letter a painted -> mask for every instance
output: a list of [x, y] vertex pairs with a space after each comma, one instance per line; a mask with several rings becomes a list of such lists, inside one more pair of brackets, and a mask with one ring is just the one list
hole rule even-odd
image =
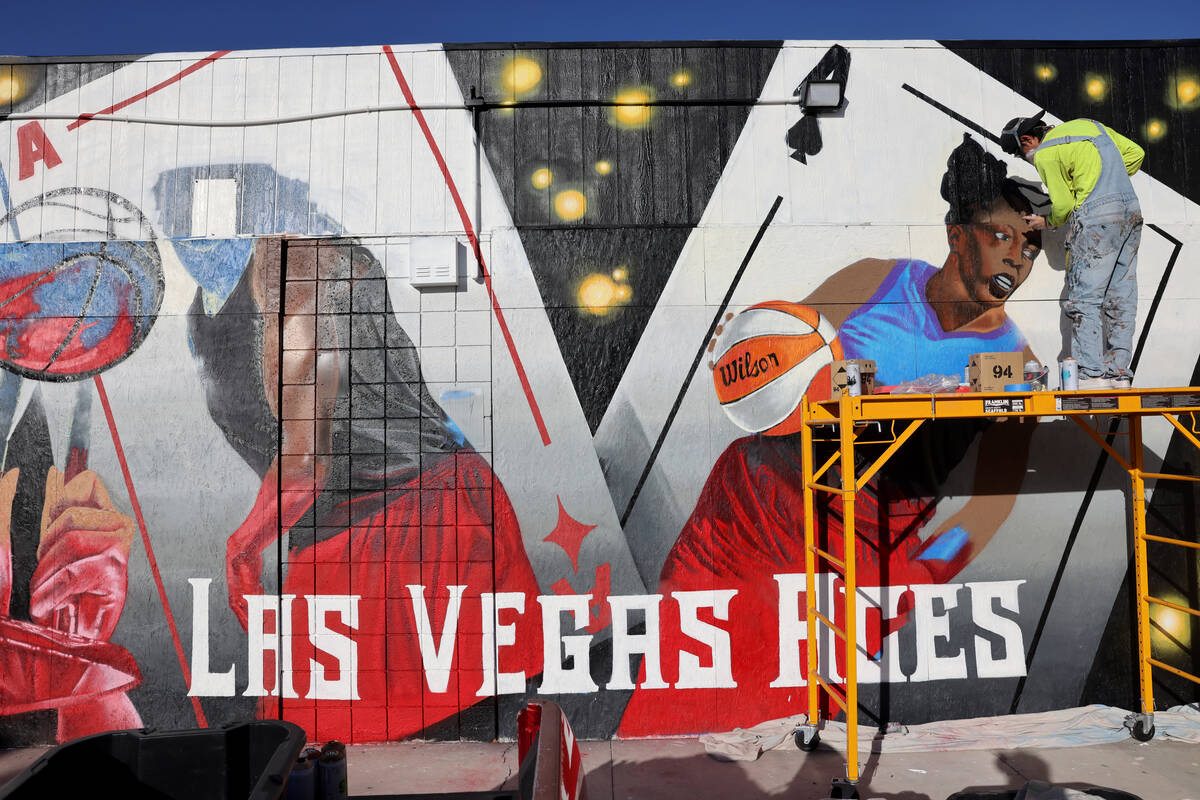
[[55, 167], [62, 163], [61, 158], [47, 137], [39, 122], [31, 121], [17, 128], [17, 146], [19, 158], [19, 180], [24, 180], [34, 176], [35, 162], [43, 160], [47, 169]]

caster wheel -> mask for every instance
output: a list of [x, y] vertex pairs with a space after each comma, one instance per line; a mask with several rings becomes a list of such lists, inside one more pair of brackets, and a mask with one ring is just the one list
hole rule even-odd
[[815, 732], [806, 740], [803, 731], [796, 731], [794, 737], [797, 748], [805, 752], [811, 752], [815, 750], [819, 743], [819, 735]]
[[847, 780], [842, 780], [834, 779], [832, 784], [830, 797], [846, 800], [858, 800], [859, 796], [857, 782], [851, 782]]
[[1131, 734], [1132, 738], [1140, 742], [1145, 742], [1151, 740], [1154, 736], [1156, 732], [1155, 727], [1151, 724], [1147, 729], [1145, 721], [1140, 720], [1135, 723], [1131, 729]]

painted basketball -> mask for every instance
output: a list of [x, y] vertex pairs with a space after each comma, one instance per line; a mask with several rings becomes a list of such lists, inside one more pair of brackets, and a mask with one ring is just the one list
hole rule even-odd
[[153, 242], [117, 242], [25, 243], [0, 245], [0, 365], [23, 376], [39, 380], [72, 381], [95, 375], [128, 357], [145, 338], [157, 314], [163, 296], [163, 277], [158, 249]]
[[[824, 397], [828, 397], [830, 367], [833, 361], [844, 357], [832, 324], [811, 307], [782, 301], [770, 301], [752, 306], [731, 319], [718, 337], [714, 351], [713, 377], [718, 401], [735, 424], [749, 432], [782, 435], [800, 430], [799, 409], [801, 398], [810, 389]], [[816, 389], [824, 379], [824, 392]]]

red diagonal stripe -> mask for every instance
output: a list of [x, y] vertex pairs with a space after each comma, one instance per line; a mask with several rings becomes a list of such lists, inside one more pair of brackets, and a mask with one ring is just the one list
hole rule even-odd
[[68, 125], [67, 130], [73, 130], [89, 121], [96, 116], [111, 114], [145, 98], [195, 72], [232, 51], [217, 51], [198, 61], [152, 87], [100, 111], [81, 115], [78, 119]]
[[[190, 690], [191, 684], [190, 670], [182, 646], [180, 637], [151, 544], [143, 514], [134, 487], [129, 469], [108, 398], [100, 375], [94, 375], [94, 381], [105, 415], [117, 456], [123, 475], [129, 499], [133, 508], [153, 578], [155, 582], [186, 685]], [[207, 721], [197, 696], [191, 698], [198, 726], [207, 727]]]
[[498, 325], [513, 362], [521, 386], [529, 405], [544, 446], [548, 446], [552, 442], [501, 308], [493, 289], [490, 273], [485, 263], [476, 234], [448, 167], [421, 110], [415, 102], [414, 97], [390, 46], [385, 44], [383, 48], [405, 99], [420, 127], [443, 176], [479, 265]]

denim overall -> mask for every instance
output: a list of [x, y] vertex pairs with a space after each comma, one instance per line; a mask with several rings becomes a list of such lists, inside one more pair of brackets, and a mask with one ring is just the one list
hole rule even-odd
[[1043, 144], [1037, 150], [1073, 142], [1088, 141], [1096, 147], [1101, 157], [1101, 174], [1095, 186], [1081, 205], [1071, 216], [1067, 244], [1069, 252], [1066, 280], [1067, 296], [1062, 308], [1072, 324], [1071, 351], [1078, 364], [1080, 378], [1133, 378], [1130, 370], [1137, 301], [1136, 261], [1143, 221], [1139, 204], [1120, 152], [1101, 124], [1090, 120], [1100, 132], [1094, 136], [1064, 136]]

